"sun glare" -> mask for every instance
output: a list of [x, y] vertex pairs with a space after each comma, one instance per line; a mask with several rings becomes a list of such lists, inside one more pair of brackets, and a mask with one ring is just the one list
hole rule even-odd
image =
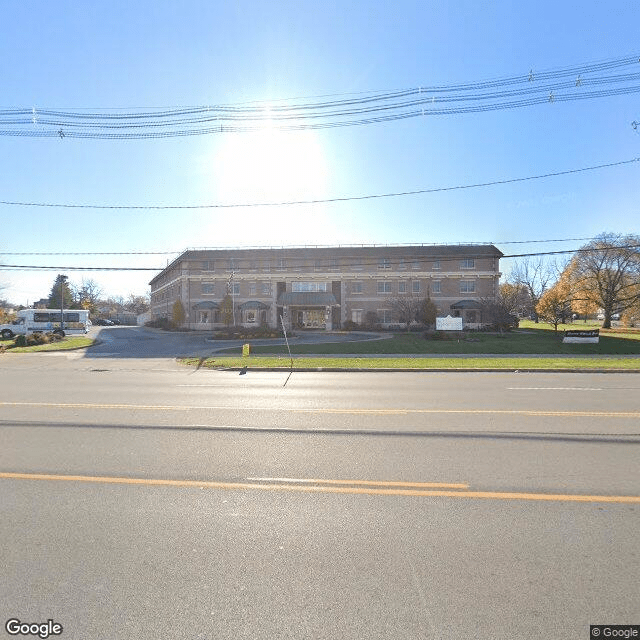
[[[322, 199], [328, 197], [328, 166], [322, 144], [314, 131], [284, 132], [267, 126], [259, 131], [226, 136], [219, 144], [212, 161], [208, 162], [211, 199], [221, 204], [279, 203]], [[297, 205], [276, 207], [244, 207], [218, 211], [214, 218], [209, 218], [203, 231], [218, 238], [217, 245], [268, 245], [328, 243], [337, 230], [327, 216], [326, 208], [319, 205]]]
[[214, 181], [218, 201], [225, 203], [279, 202], [283, 201], [316, 199], [326, 196], [327, 169], [321, 145], [314, 132], [284, 132], [271, 128], [265, 128], [260, 131], [229, 136], [220, 147], [214, 163]]

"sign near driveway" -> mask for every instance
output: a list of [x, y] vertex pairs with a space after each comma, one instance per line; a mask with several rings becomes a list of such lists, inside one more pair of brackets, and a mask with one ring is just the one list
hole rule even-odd
[[453, 331], [462, 331], [463, 327], [463, 321], [461, 317], [454, 317], [450, 316], [444, 317], [440, 317], [436, 318], [436, 330]]
[[565, 331], [565, 334], [563, 338], [563, 343], [599, 343], [599, 328], [594, 330], [571, 330]]

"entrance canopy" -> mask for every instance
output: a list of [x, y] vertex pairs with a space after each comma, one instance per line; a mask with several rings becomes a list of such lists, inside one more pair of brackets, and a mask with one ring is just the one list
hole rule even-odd
[[265, 310], [269, 308], [267, 305], [259, 301], [251, 300], [252, 301], [247, 301], [239, 305], [239, 309], [242, 311], [255, 310]]
[[193, 310], [219, 310], [219, 304], [213, 301], [202, 301], [193, 305]]
[[332, 293], [326, 292], [284, 292], [279, 296], [277, 304], [281, 306], [337, 306], [337, 302], [335, 297]]
[[466, 299], [450, 305], [450, 308], [454, 310], [463, 310], [472, 309], [477, 310], [481, 309], [482, 305], [480, 301]]

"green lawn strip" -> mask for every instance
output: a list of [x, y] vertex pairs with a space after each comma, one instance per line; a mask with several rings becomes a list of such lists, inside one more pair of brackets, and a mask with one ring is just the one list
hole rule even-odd
[[[623, 370], [640, 371], [640, 359], [636, 358], [471, 358], [379, 358], [372, 357], [362, 358], [330, 358], [318, 357], [312, 358], [296, 357], [293, 361], [294, 369], [441, 369], [503, 369], [508, 370], [521, 369], [540, 369]], [[202, 361], [197, 358], [183, 358], [179, 360], [182, 364], [207, 368], [232, 369], [244, 367], [251, 369], [280, 368], [287, 371], [290, 367], [290, 359], [281, 357], [265, 357], [257, 356], [243, 357], [215, 356]]]
[[[95, 343], [95, 339], [81, 336], [83, 337], [78, 337], [66, 338], [59, 342], [23, 347], [7, 348], [4, 353], [24, 353], [48, 351], [56, 351], [77, 349], [91, 346]], [[10, 343], [13, 344], [13, 340], [0, 343], [8, 347]]]
[[[562, 339], [563, 333], [557, 333], [543, 329], [521, 329], [500, 335], [479, 333], [448, 334], [447, 339], [438, 340], [425, 339], [421, 333], [396, 334], [392, 337], [384, 340], [291, 345], [291, 352], [295, 354], [428, 354], [506, 354], [625, 355], [640, 354], [640, 336], [623, 334], [602, 334], [598, 344], [563, 344]], [[252, 346], [250, 351], [254, 354], [269, 354], [286, 355], [287, 351], [284, 345]], [[241, 354], [241, 347], [233, 347], [222, 352], [230, 355]]]

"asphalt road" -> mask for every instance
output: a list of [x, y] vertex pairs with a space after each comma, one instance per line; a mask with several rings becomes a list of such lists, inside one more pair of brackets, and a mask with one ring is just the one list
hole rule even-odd
[[640, 623], [638, 592], [640, 517], [640, 376], [636, 374], [386, 373], [294, 373], [285, 385], [287, 374], [183, 369], [170, 358], [86, 357], [81, 353], [56, 355], [13, 355], [0, 358], [0, 550], [0, 616], [32, 622], [54, 620], [64, 626], [62, 638], [589, 638], [589, 624]]

